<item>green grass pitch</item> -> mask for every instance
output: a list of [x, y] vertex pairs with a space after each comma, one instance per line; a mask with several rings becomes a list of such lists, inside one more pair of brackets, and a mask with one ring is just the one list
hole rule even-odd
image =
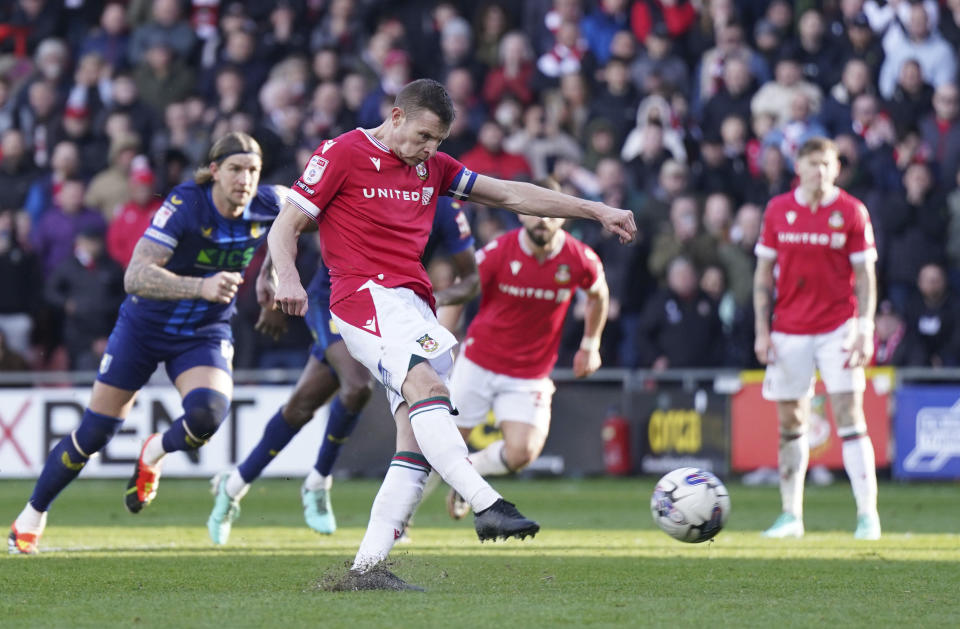
[[[543, 526], [534, 540], [479, 544], [471, 527], [472, 519], [453, 523], [444, 512], [442, 490], [435, 493], [418, 513], [410, 544], [395, 547], [392, 568], [402, 578], [427, 588], [427, 593], [370, 592], [332, 593], [317, 588], [318, 580], [344, 572], [359, 543], [378, 482], [345, 480], [334, 485], [334, 504], [341, 528], [333, 537], [318, 536], [302, 525], [297, 480], [261, 480], [246, 498], [229, 547], [213, 548], [204, 529], [211, 502], [205, 481], [164, 479], [156, 503], [136, 517], [125, 513], [121, 503], [124, 480], [79, 480], [56, 501], [39, 556], [0, 558], [0, 627], [285, 627], [417, 627], [739, 627], [956, 627], [960, 623], [960, 488], [954, 484], [881, 484], [880, 505], [885, 537], [877, 543], [852, 540], [855, 514], [848, 484], [807, 488], [807, 536], [801, 540], [765, 540], [758, 533], [777, 516], [779, 501], [776, 488], [748, 488], [731, 482], [732, 518], [713, 543], [690, 545], [674, 541], [653, 527], [648, 506], [654, 478], [576, 480], [496, 481], [496, 486]], [[30, 493], [32, 481], [0, 481], [0, 511], [11, 522]]]

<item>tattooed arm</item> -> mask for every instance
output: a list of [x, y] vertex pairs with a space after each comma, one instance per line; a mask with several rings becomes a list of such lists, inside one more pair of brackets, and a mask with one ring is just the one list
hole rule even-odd
[[242, 276], [238, 273], [222, 271], [208, 277], [179, 276], [163, 267], [173, 254], [173, 249], [147, 238], [141, 238], [136, 246], [130, 263], [124, 276], [124, 288], [128, 294], [160, 300], [201, 299], [217, 303], [229, 303], [235, 295], [237, 288], [242, 281]]

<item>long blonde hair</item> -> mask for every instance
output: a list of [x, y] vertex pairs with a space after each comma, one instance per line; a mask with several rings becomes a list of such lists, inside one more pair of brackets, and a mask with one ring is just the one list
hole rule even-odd
[[263, 157], [262, 150], [258, 142], [246, 133], [234, 131], [222, 136], [213, 144], [208, 153], [207, 164], [198, 168], [195, 172], [194, 179], [197, 184], [206, 184], [212, 180], [212, 175], [209, 164], [215, 162], [219, 164], [228, 157], [235, 154], [250, 153]]

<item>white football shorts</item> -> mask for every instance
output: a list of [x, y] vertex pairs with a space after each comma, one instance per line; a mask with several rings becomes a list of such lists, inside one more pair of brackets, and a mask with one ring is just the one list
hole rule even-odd
[[555, 386], [550, 378], [525, 379], [508, 376], [488, 370], [471, 361], [462, 352], [456, 361], [451, 378], [453, 401], [460, 414], [454, 417], [459, 428], [471, 428], [486, 422], [488, 411], [493, 410], [497, 426], [504, 420], [528, 423], [548, 431], [551, 418], [551, 404]]
[[[456, 338], [438, 322], [430, 306], [411, 290], [403, 287], [385, 288], [369, 280], [357, 292], [331, 308], [331, 315], [351, 355], [368, 369], [385, 387], [393, 414], [404, 400], [400, 391], [414, 355], [426, 359], [449, 389], [449, 378], [453, 363], [453, 349], [457, 344]], [[340, 317], [335, 310], [354, 320], [348, 321]]]
[[852, 318], [831, 332], [811, 335], [801, 335], [772, 332], [771, 339], [775, 354], [775, 362], [767, 365], [762, 390], [764, 399], [779, 401], [798, 400], [813, 395], [815, 382], [815, 370], [819, 369], [821, 377], [828, 393], [840, 393], [865, 390], [865, 372], [862, 367], [852, 368], [846, 366], [850, 348], [857, 330], [857, 322]]

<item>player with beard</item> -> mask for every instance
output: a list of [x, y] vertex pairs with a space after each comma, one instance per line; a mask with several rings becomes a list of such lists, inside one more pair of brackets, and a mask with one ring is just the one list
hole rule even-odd
[[[468, 457], [475, 470], [483, 476], [508, 474], [526, 467], [540, 455], [548, 434], [551, 417], [551, 399], [556, 387], [549, 376], [556, 362], [564, 319], [577, 289], [587, 292], [583, 336], [573, 362], [574, 375], [579, 378], [589, 376], [601, 366], [600, 339], [607, 317], [609, 294], [601, 262], [593, 250], [562, 229], [563, 219], [521, 215], [522, 226], [491, 242], [477, 254], [482, 296], [480, 308], [469, 327], [462, 352], [456, 362], [451, 380], [453, 397], [460, 414], [454, 418], [465, 440], [475, 426], [483, 424], [491, 410], [504, 437]], [[460, 519], [469, 512], [470, 504], [452, 489], [446, 501], [451, 518]], [[555, 182], [546, 186], [559, 191]]]

